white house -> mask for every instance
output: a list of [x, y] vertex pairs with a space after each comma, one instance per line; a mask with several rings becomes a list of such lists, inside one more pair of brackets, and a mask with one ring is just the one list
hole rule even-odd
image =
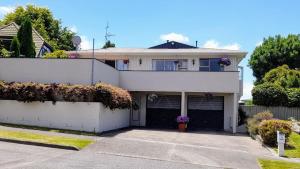
[[[79, 58], [95, 58], [97, 63], [100, 61], [109, 65], [116, 69], [111, 72], [102, 72], [101, 68], [104, 64], [96, 66], [93, 62], [91, 80], [94, 83], [106, 77], [117, 79], [113, 81], [119, 86], [132, 92], [136, 103], [141, 107], [137, 110], [131, 110], [130, 121], [130, 126], [144, 126], [152, 128], [174, 128], [176, 124], [175, 120], [178, 115], [186, 115], [191, 118], [188, 125], [190, 129], [198, 129], [221, 130], [236, 132], [238, 113], [238, 101], [242, 94], [242, 68], [238, 66], [247, 53], [242, 51], [234, 50], [199, 48], [172, 41], [167, 41], [169, 42], [149, 48], [114, 48], [80, 51], [72, 51], [68, 54], [75, 55]], [[227, 58], [232, 62], [227, 67], [219, 64], [220, 58]]]

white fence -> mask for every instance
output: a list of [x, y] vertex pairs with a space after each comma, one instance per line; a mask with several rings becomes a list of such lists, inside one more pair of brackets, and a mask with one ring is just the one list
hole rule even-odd
[[0, 100], [0, 122], [4, 123], [19, 124], [25, 125], [45, 127], [63, 129], [75, 130], [100, 133], [106, 131], [127, 127], [129, 126], [130, 109], [118, 109], [112, 110], [108, 108], [104, 107], [102, 103], [92, 102], [91, 103], [85, 102], [56, 102], [54, 105], [51, 101], [41, 102], [36, 102], [26, 103], [13, 100]]
[[[89, 59], [53, 59], [31, 58], [0, 58], [0, 79], [9, 82], [15, 81], [16, 82], [28, 82], [28, 81], [44, 83], [60, 83], [83, 84], [91, 84], [93, 79], [93, 82], [99, 82], [99, 81], [111, 84], [119, 87], [119, 72], [115, 69], [97, 60]], [[94, 73], [92, 73], [92, 69], [94, 69]], [[94, 66], [93, 68], [92, 63]]]
[[258, 105], [252, 106], [247, 106], [243, 105], [241, 106], [240, 106], [246, 113], [249, 116], [253, 116], [253, 115], [258, 113], [264, 111], [268, 110], [272, 112], [274, 116], [274, 118], [282, 119], [283, 120], [287, 120], [288, 118], [293, 117], [298, 120], [300, 120], [300, 107], [274, 107], [256, 106]]

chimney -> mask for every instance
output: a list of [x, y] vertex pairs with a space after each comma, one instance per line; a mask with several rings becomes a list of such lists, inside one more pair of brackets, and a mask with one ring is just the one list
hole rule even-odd
[[198, 47], [198, 41], [196, 41], [195, 44], [196, 47]]
[[167, 43], [169, 43], [169, 40], [167, 40]]

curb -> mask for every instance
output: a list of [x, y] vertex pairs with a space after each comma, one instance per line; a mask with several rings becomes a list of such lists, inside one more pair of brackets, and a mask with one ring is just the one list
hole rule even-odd
[[60, 145], [54, 144], [42, 143], [30, 141], [24, 141], [12, 139], [0, 138], [0, 141], [12, 143], [15, 143], [29, 145], [40, 146], [44, 147], [55, 148], [69, 150], [74, 150], [78, 151], [81, 150], [77, 148], [72, 146]]

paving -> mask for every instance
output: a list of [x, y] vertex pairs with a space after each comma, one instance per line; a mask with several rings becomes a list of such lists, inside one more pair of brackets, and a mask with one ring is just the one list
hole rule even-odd
[[214, 132], [181, 133], [173, 131], [168, 131], [141, 129], [131, 129], [105, 134], [99, 137], [91, 137], [97, 142], [80, 151], [75, 151], [25, 145], [0, 142], [0, 164], [1, 168], [43, 169], [66, 168], [111, 168], [115, 169], [156, 168], [168, 169], [185, 168], [248, 168], [252, 169], [259, 168], [256, 160], [258, 157], [263, 158], [274, 158], [273, 154], [251, 138], [245, 135], [233, 135], [228, 133]]

